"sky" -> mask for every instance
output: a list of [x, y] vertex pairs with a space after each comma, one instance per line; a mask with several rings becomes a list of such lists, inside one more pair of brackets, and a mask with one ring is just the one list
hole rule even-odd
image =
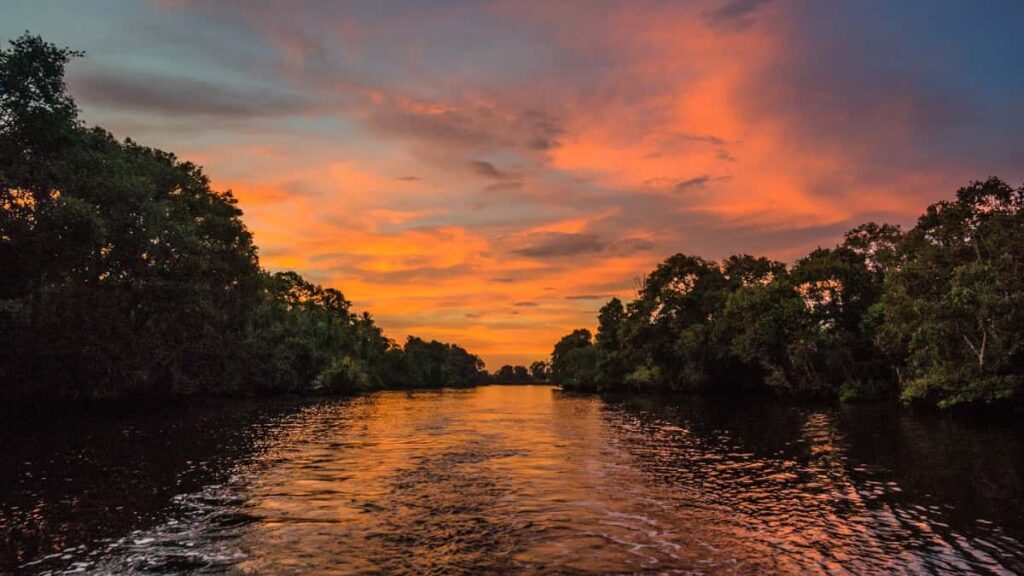
[[69, 67], [69, 84], [87, 122], [203, 165], [215, 188], [234, 191], [268, 270], [291, 269], [342, 292], [400, 342], [408, 334], [458, 343], [484, 358], [489, 369], [546, 358], [557, 338], [577, 327], [593, 327], [597, 310], [609, 297], [632, 298], [636, 280], [679, 251], [715, 259], [746, 252], [791, 262], [818, 246], [832, 246], [850, 227], [871, 220], [911, 225], [928, 204], [952, 196], [960, 185], [995, 174], [1016, 185], [1024, 180], [1024, 46], [1020, 33], [1024, 2], [912, 0], [487, 1], [368, 2], [229, 0], [72, 1], [0, 0], [0, 40], [28, 31], [88, 53]]

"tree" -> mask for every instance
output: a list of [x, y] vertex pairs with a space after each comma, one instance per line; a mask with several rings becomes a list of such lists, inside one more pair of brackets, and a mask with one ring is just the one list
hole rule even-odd
[[71, 145], [79, 124], [77, 107], [68, 92], [64, 79], [65, 66], [72, 58], [84, 55], [84, 53], [54, 46], [39, 37], [27, 33], [10, 42], [10, 49], [0, 49], [0, 173], [4, 186], [6, 203], [10, 192], [27, 192], [38, 205], [52, 200], [52, 193], [59, 188], [58, 183], [66, 174], [67, 167], [62, 155]]
[[836, 397], [845, 401], [899, 395], [906, 401], [920, 401], [944, 407], [968, 403], [1022, 403], [1024, 394], [1024, 188], [1014, 188], [995, 178], [960, 189], [955, 200], [936, 203], [907, 234], [896, 226], [870, 222], [854, 228], [834, 248], [818, 248], [789, 268], [777, 261], [743, 254], [727, 258], [720, 264], [680, 253], [665, 260], [641, 283], [636, 299], [626, 305], [613, 298], [599, 312], [597, 340], [591, 344], [589, 332], [579, 330], [559, 341], [552, 356], [554, 378], [567, 387], [606, 390], [620, 386], [706, 393], [771, 391], [798, 396]]
[[892, 270], [898, 263], [898, 253], [904, 238], [903, 233], [899, 226], [870, 222], [856, 227], [845, 234], [842, 246], [860, 256], [869, 270], [876, 275], [877, 284], [884, 282], [886, 272]]
[[722, 264], [723, 274], [734, 290], [748, 286], [764, 285], [771, 282], [786, 273], [786, 264], [763, 257], [756, 257], [746, 254], [729, 256]]
[[737, 364], [736, 371], [745, 373], [747, 390], [764, 386], [773, 391], [791, 394], [802, 393], [809, 382], [806, 375], [814, 373], [805, 366], [794, 366], [791, 352], [800, 348], [799, 343], [810, 324], [805, 303], [793, 286], [788, 274], [784, 272], [765, 284], [756, 283], [741, 287], [731, 294], [723, 311], [716, 335], [716, 341], [721, 346], [728, 346], [730, 354]]
[[901, 246], [899, 267], [887, 277], [880, 343], [906, 359], [899, 369], [903, 396], [906, 400], [923, 400], [945, 406], [967, 403], [1019, 401], [1024, 391], [1024, 232], [1024, 188], [1015, 189], [994, 178], [959, 189], [955, 199], [931, 205]]
[[487, 382], [488, 376], [483, 370], [484, 365], [480, 358], [469, 353], [464, 349], [456, 345], [433, 341], [428, 342], [413, 336], [409, 336], [403, 350], [409, 377], [406, 387], [414, 388], [431, 387], [467, 387]]
[[341, 291], [312, 283], [293, 272], [268, 273], [260, 268], [252, 238], [232, 193], [213, 190], [201, 168], [170, 153], [115, 139], [100, 128], [84, 128], [64, 81], [64, 67], [76, 53], [27, 34], [0, 51], [0, 270], [0, 396], [117, 397], [131, 395], [208, 394], [267, 392], [353, 392], [387, 386], [467, 386], [485, 381], [482, 360], [455, 345], [411, 339], [404, 349], [386, 338], [368, 314], [356, 315]]
[[534, 382], [547, 382], [550, 375], [550, 365], [544, 361], [534, 361], [530, 366], [530, 376]]
[[646, 279], [637, 299], [628, 308], [631, 327], [628, 338], [628, 345], [631, 349], [645, 351], [640, 355], [633, 354], [636, 365], [645, 367], [645, 372], [658, 374], [671, 389], [679, 391], [696, 391], [706, 389], [715, 383], [711, 374], [716, 360], [713, 349], [710, 345], [711, 327], [728, 294], [727, 280], [717, 264], [698, 257], [677, 254], [663, 261]]
[[601, 308], [598, 317], [598, 327], [595, 343], [599, 356], [597, 368], [598, 374], [596, 385], [599, 389], [611, 389], [624, 387], [628, 368], [625, 345], [625, 326], [627, 319], [625, 309], [621, 301], [617, 298], [613, 298]]
[[596, 389], [597, 364], [598, 358], [597, 351], [593, 344], [591, 332], [585, 329], [579, 329], [564, 337], [556, 344], [552, 353], [551, 368], [551, 378], [567, 389]]

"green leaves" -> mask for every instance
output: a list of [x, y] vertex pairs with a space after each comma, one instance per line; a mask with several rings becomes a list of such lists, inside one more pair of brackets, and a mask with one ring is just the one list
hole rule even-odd
[[905, 401], [930, 403], [942, 407], [976, 403], [1022, 402], [1024, 388], [1024, 188], [1014, 189], [995, 178], [960, 189], [955, 200], [932, 204], [913, 229], [905, 233], [896, 226], [867, 223], [848, 232], [840, 246], [816, 249], [789, 270], [783, 264], [747, 255], [729, 257], [720, 264], [680, 253], [667, 259], [646, 278], [635, 300], [624, 307], [615, 299], [600, 310], [597, 345], [589, 343], [589, 332], [577, 331], [560, 341], [553, 354], [554, 378], [567, 386], [600, 389], [624, 388], [708, 392], [769, 390], [790, 395], [832, 397], [850, 401], [898, 395]]
[[901, 246], [901, 263], [886, 282], [884, 345], [900, 344], [906, 359], [902, 396], [905, 400], [933, 402], [941, 406], [1019, 400], [1024, 391], [1024, 358], [1021, 351], [1024, 346], [1024, 282], [1021, 265], [1024, 257], [1024, 193], [995, 178], [960, 189], [955, 201], [943, 201], [931, 206]]
[[585, 329], [579, 329], [564, 337], [556, 344], [552, 353], [551, 370], [553, 379], [567, 389], [584, 390], [597, 390], [597, 383], [599, 352], [593, 343], [590, 331]]

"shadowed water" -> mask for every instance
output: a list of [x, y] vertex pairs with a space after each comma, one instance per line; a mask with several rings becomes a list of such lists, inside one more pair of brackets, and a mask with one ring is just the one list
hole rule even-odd
[[77, 570], [93, 573], [396, 573], [400, 574], [672, 572], [735, 573], [814, 571], [994, 573], [1024, 571], [1024, 450], [1020, 427], [1005, 422], [989, 424], [902, 413], [890, 407], [810, 408], [755, 402], [727, 404], [694, 401], [677, 404], [568, 395], [546, 386], [494, 387], [473, 390], [381, 393], [349, 400], [308, 403], [254, 402], [163, 410], [157, 415], [101, 414], [61, 418], [38, 415], [4, 426], [0, 481], [0, 569], [30, 573]]

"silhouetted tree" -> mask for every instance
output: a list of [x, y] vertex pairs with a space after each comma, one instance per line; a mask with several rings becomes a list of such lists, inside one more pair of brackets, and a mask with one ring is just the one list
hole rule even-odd
[[57, 47], [27, 33], [0, 51], [0, 271], [0, 396], [111, 397], [138, 394], [248, 393], [261, 392], [351, 392], [381, 387], [468, 386], [487, 379], [480, 359], [457, 346], [411, 338], [403, 349], [386, 338], [368, 314], [356, 315], [341, 292], [312, 283], [293, 272], [268, 273], [260, 269], [254, 245], [231, 193], [214, 191], [200, 168], [169, 153], [117, 140], [102, 129], [84, 127], [64, 82], [64, 66], [79, 53]]
[[913, 230], [905, 233], [893, 225], [867, 223], [848, 232], [840, 246], [816, 249], [789, 269], [782, 263], [747, 255], [730, 256], [720, 264], [680, 253], [665, 260], [642, 282], [636, 299], [624, 306], [615, 298], [600, 309], [596, 343], [587, 330], [578, 330], [558, 341], [552, 353], [552, 379], [569, 390], [658, 389], [707, 393], [768, 391], [799, 396], [836, 397], [846, 401], [900, 395], [905, 401], [923, 401], [945, 407], [965, 403], [1021, 403], [1024, 396], [1024, 188], [1014, 189], [995, 178], [960, 189], [955, 200], [931, 205]]
[[530, 364], [530, 375], [534, 382], [547, 382], [550, 375], [550, 365], [544, 361], [536, 361]]
[[598, 353], [592, 342], [592, 336], [589, 330], [579, 329], [562, 338], [555, 346], [552, 354], [551, 369], [552, 377], [565, 388], [574, 389], [596, 389], [596, 384]]

